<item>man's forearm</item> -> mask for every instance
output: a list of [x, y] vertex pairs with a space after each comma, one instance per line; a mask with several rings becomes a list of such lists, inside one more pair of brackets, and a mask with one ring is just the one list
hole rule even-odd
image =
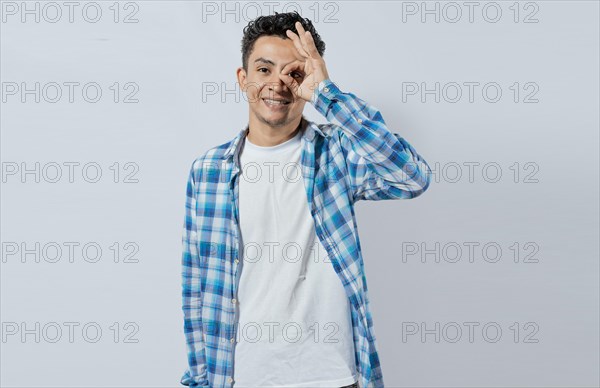
[[390, 132], [379, 111], [351, 93], [344, 93], [329, 78], [320, 83], [313, 96], [312, 102], [316, 110], [343, 131], [342, 140], [342, 145], [348, 153], [355, 153], [352, 164], [349, 169], [353, 180], [362, 183], [356, 190], [373, 190], [382, 189], [389, 198], [378, 198], [374, 191], [369, 199], [413, 198], [423, 193], [430, 185], [431, 170], [426, 162], [407, 141], [398, 134]]

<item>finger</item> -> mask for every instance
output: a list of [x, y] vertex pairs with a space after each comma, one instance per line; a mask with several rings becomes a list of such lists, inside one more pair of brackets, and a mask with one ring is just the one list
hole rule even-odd
[[304, 58], [309, 58], [309, 56], [302, 46], [302, 44], [299, 37], [292, 31], [288, 29], [287, 31], [286, 29], [286, 35], [293, 41], [294, 45], [301, 56], [306, 57]]
[[303, 36], [305, 33], [306, 32], [302, 25], [298, 20], [295, 24], [299, 36]]
[[306, 37], [306, 33], [307, 31], [305, 30], [300, 22], [296, 22], [295, 25], [298, 32], [299, 39], [301, 43], [302, 47], [308, 55], [308, 47]]
[[286, 65], [281, 71], [282, 74], [288, 75], [293, 71], [298, 71], [304, 73], [305, 61], [297, 60]]
[[310, 31], [305, 30], [300, 22], [296, 22], [296, 26], [301, 43], [304, 50], [309, 56], [315, 58], [319, 58], [320, 56], [316, 47], [314, 40]]
[[309, 55], [313, 58], [321, 58], [321, 57], [317, 49], [312, 35], [310, 31], [306, 31], [306, 46], [305, 48]]
[[299, 86], [296, 80], [292, 77], [286, 74], [279, 74], [280, 78], [295, 95]]

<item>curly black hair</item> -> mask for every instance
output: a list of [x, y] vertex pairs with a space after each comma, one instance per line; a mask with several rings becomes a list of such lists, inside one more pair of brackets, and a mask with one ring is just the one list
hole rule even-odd
[[253, 49], [255, 41], [262, 36], [278, 36], [285, 39], [289, 39], [286, 34], [287, 29], [297, 33], [295, 24], [298, 20], [305, 30], [311, 32], [317, 50], [322, 57], [325, 51], [325, 45], [320, 36], [316, 31], [311, 21], [307, 18], [302, 18], [297, 11], [285, 13], [279, 13], [275, 12], [275, 15], [260, 16], [249, 22], [243, 31], [242, 48], [242, 62], [244, 70], [248, 72], [248, 59]]

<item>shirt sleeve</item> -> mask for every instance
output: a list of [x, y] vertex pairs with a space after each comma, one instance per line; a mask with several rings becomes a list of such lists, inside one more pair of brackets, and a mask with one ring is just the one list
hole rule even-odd
[[429, 186], [431, 179], [431, 169], [426, 162], [406, 140], [397, 133], [390, 132], [379, 111], [353, 94], [343, 92], [328, 78], [319, 83], [313, 94], [311, 101], [314, 107], [338, 129], [337, 133], [345, 159], [354, 201], [368, 200], [409, 199], [421, 195]]
[[193, 387], [208, 387], [206, 368], [205, 345], [201, 316], [201, 299], [199, 259], [197, 244], [196, 203], [196, 184], [194, 163], [192, 163], [187, 183], [186, 192], [185, 215], [182, 240], [183, 251], [182, 256], [182, 308], [184, 315], [184, 330], [187, 347], [188, 368], [179, 382], [183, 385]]

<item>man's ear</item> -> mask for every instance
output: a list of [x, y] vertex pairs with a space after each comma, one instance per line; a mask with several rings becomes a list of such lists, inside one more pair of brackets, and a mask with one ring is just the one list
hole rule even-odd
[[243, 67], [239, 67], [238, 69], [237, 67], [236, 73], [237, 79], [240, 86], [241, 90], [245, 92], [247, 80], [247, 76], [246, 72]]

